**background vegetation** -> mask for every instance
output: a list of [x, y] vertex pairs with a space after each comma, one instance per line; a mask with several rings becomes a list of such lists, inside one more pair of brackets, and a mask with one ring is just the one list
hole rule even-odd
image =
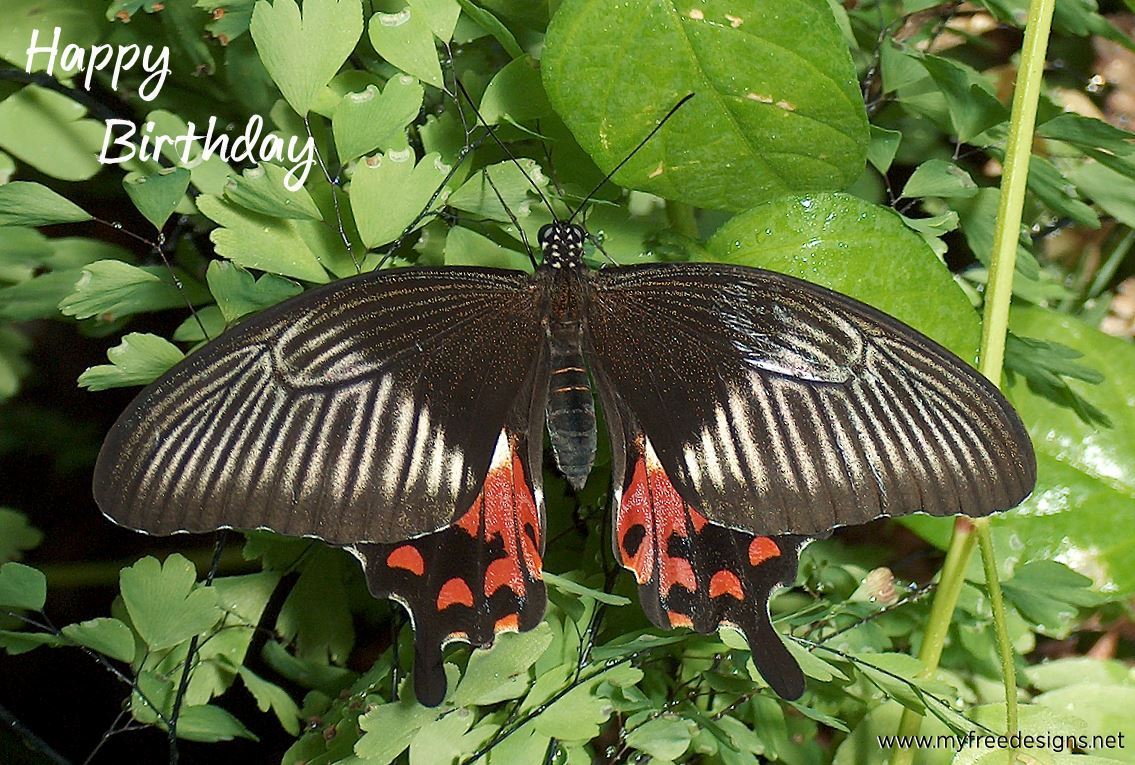
[[[1090, 753], [1029, 752], [1035, 763], [1135, 762], [1131, 597], [1135, 592], [1135, 258], [1134, 62], [1130, 8], [1057, 0], [1035, 131], [1017, 131], [1032, 153], [1020, 229], [997, 218], [1014, 72], [1044, 63], [1020, 54], [1026, 7], [1016, 0], [949, 2], [754, 0], [550, 0], [321, 0], [258, 2], [251, 0], [7, 0], [0, 39], [0, 491], [0, 689], [0, 762], [182, 761], [410, 763], [886, 762], [874, 736], [897, 731], [902, 709], [924, 716], [923, 731], [1006, 730], [1005, 690], [994, 626], [1005, 629], [1024, 731], [1128, 735], [1128, 748]], [[586, 221], [615, 261], [722, 259], [794, 273], [869, 301], [976, 360], [988, 269], [999, 224], [1016, 256], [1004, 381], [1037, 446], [1041, 479], [1031, 499], [992, 523], [993, 569], [960, 559], [958, 604], [947, 634], [923, 638], [951, 521], [921, 517], [840, 531], [804, 552], [797, 585], [774, 599], [774, 615], [810, 680], [801, 702], [781, 702], [761, 682], [738, 635], [654, 631], [639, 612], [631, 581], [606, 555], [609, 471], [602, 462], [578, 496], [548, 474], [550, 604], [546, 624], [485, 652], [453, 651], [450, 698], [438, 710], [419, 707], [403, 686], [411, 636], [398, 607], [368, 597], [357, 564], [338, 550], [261, 533], [206, 539], [149, 540], [109, 526], [89, 498], [89, 472], [101, 437], [132, 392], [230, 323], [311, 286], [375, 267], [388, 254], [395, 265], [472, 263], [531, 269], [524, 245], [550, 216], [481, 122], [487, 122], [561, 211], [572, 208], [686, 92], [698, 96], [601, 191]], [[104, 168], [95, 161], [106, 119], [149, 120], [170, 136], [216, 115], [237, 134], [255, 114], [282, 138], [315, 136], [322, 163], [299, 192], [282, 191], [283, 167], [208, 159], [177, 170], [172, 156]], [[65, 43], [170, 46], [172, 74], [154, 102], [138, 98], [138, 68], [113, 87], [105, 70], [85, 89], [78, 73], [24, 71], [31, 30], [46, 40], [58, 25]], [[920, 763], [1006, 763], [1007, 752], [932, 750], [917, 754]], [[1002, 584], [1006, 612], [996, 626], [986, 584], [990, 574]], [[455, 75], [474, 94], [480, 120], [454, 90]]]

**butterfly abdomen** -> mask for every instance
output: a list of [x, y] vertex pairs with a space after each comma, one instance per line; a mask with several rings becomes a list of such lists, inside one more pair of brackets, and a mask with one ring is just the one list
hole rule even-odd
[[595, 411], [592, 390], [582, 354], [580, 323], [576, 321], [553, 322], [550, 331], [550, 356], [551, 370], [547, 411], [547, 424], [558, 469], [576, 489], [582, 488], [593, 464], [597, 444]]

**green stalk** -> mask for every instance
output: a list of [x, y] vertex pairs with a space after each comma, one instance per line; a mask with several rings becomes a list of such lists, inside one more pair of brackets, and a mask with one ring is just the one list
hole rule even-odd
[[696, 241], [700, 241], [700, 235], [693, 205], [668, 200], [665, 207], [667, 218], [672, 230]]
[[1003, 596], [1000, 584], [996, 557], [989, 528], [988, 519], [983, 518], [975, 521], [987, 589], [991, 607], [996, 635], [1006, 701], [1006, 732], [1009, 736], [1017, 732], [1018, 722], [1016, 672], [1013, 648], [1008, 633]]
[[[1005, 156], [997, 222], [985, 297], [980, 364], [979, 370], [996, 384], [1000, 384], [1004, 357], [1014, 270], [1039, 96], [1055, 0], [1030, 0], [1010, 120], [1010, 126]], [[981, 541], [1006, 690], [1007, 733], [1015, 732], [1017, 724], [1015, 672], [1012, 662], [1012, 649], [1008, 642], [1004, 609], [987, 521], [974, 523], [959, 517], [955, 527], [919, 655], [929, 675], [937, 669], [946, 633], [953, 614], [976, 536]], [[918, 734], [922, 716], [905, 709], [897, 731], [900, 736]], [[894, 750], [891, 765], [908, 765], [913, 762], [914, 748]]]

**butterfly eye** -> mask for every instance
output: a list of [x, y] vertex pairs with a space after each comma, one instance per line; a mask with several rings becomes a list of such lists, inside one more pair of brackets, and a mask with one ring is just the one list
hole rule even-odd
[[542, 247], [546, 246], [550, 239], [554, 226], [553, 224], [545, 224], [538, 230], [537, 240], [540, 246]]

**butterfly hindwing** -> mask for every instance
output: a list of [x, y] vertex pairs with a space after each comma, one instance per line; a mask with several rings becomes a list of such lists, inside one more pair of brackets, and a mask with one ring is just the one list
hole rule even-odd
[[312, 290], [249, 319], [190, 356], [140, 394], [118, 420], [100, 451], [93, 488], [101, 510], [122, 525], [152, 533], [212, 530], [219, 527], [260, 528], [342, 544], [396, 541], [445, 527], [477, 497], [508, 413], [544, 347], [541, 296], [524, 273], [491, 269], [425, 268], [381, 271]]
[[750, 268], [718, 264], [664, 264], [611, 269], [592, 274], [587, 313], [589, 356], [593, 372], [607, 381], [641, 425], [667, 475], [682, 497], [716, 524], [766, 533], [821, 534], [832, 527], [913, 512], [982, 515], [1016, 505], [1035, 483], [1035, 456], [1020, 420], [994, 386], [956, 356], [910, 328], [860, 302], [791, 277]]
[[679, 495], [658, 459], [652, 445], [629, 411], [618, 404], [616, 395], [609, 391], [603, 396], [610, 413], [612, 405], [618, 407], [617, 416], [607, 415], [615, 453], [613, 546], [616, 557], [636, 578], [643, 610], [652, 623], [662, 628], [687, 627], [708, 634], [723, 625], [734, 627], [746, 636], [755, 666], [771, 687], [783, 698], [797, 699], [804, 691], [804, 676], [771, 624], [768, 601], [775, 587], [792, 584], [797, 570], [797, 553], [808, 537], [789, 535], [765, 536], [712, 523]]
[[531, 630], [541, 622], [547, 602], [541, 563], [545, 533], [541, 462], [547, 381], [546, 355], [540, 354], [498, 437], [479, 495], [446, 528], [397, 543], [355, 545], [354, 552], [362, 559], [369, 588], [374, 596], [392, 598], [409, 610], [415, 633], [414, 679], [416, 696], [421, 703], [435, 707], [445, 697], [446, 687], [442, 650], [448, 642], [460, 641], [483, 647], [490, 645], [499, 632]]

